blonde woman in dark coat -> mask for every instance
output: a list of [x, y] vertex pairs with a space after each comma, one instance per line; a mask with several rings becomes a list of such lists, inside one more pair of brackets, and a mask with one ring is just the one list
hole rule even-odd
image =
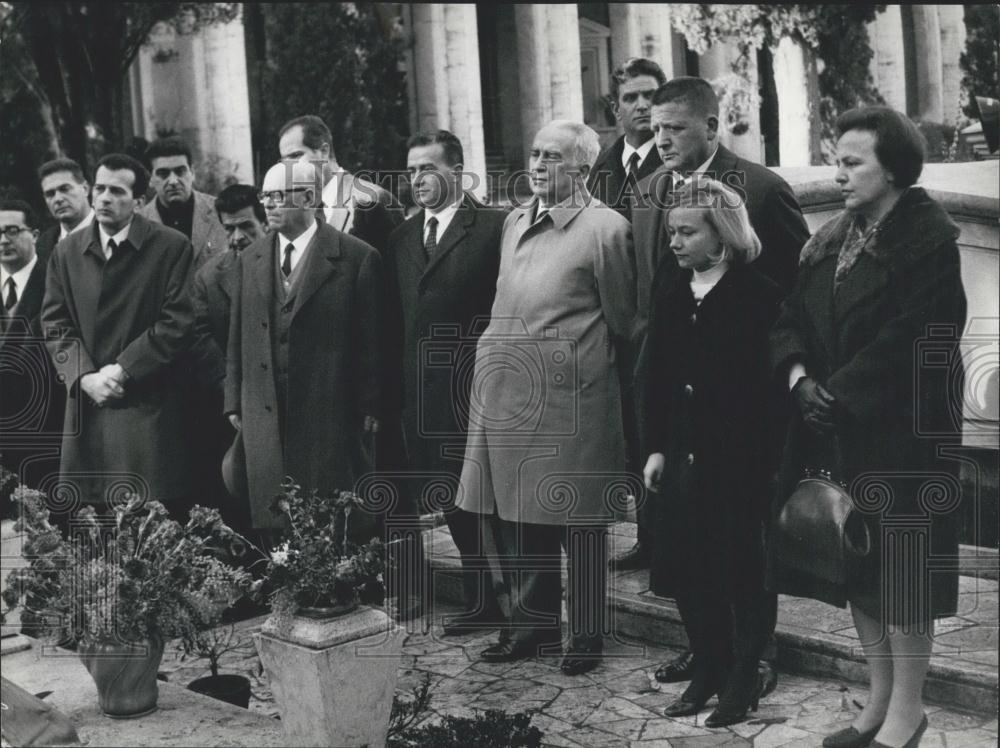
[[932, 648], [933, 619], [954, 614], [957, 603], [957, 574], [952, 562], [957, 553], [956, 513], [961, 497], [957, 476], [958, 462], [939, 457], [942, 444], [960, 442], [962, 371], [961, 357], [950, 356], [948, 378], [921, 364], [921, 341], [933, 333], [937, 355], [950, 346], [954, 353], [965, 322], [966, 306], [956, 242], [959, 231], [942, 207], [915, 184], [923, 166], [923, 136], [905, 116], [886, 107], [870, 107], [846, 112], [838, 119], [837, 176], [847, 210], [820, 228], [803, 250], [798, 278], [772, 334], [772, 362], [797, 407], [785, 451], [779, 496], [788, 498], [804, 467], [828, 468], [847, 486], [872, 535], [872, 551], [843, 591], [816, 589], [776, 557], [772, 582], [779, 590], [843, 604], [846, 597], [869, 664], [871, 685], [868, 703], [850, 726], [826, 738], [824, 746], [842, 748], [869, 746], [917, 746], [927, 725], [920, 698]]
[[643, 470], [655, 518], [651, 581], [671, 585], [693, 652], [693, 677], [687, 690], [664, 711], [670, 717], [697, 714], [714, 694], [719, 694], [718, 706], [704, 724], [718, 728], [744, 719], [748, 710], [755, 708], [762, 688], [757, 664], [770, 632], [764, 604], [763, 529], [778, 450], [770, 426], [775, 392], [768, 368], [767, 335], [779, 311], [781, 290], [750, 264], [762, 250], [741, 197], [715, 180], [700, 178], [678, 193], [665, 223], [678, 267], [653, 300], [648, 335], [646, 442], [652, 451]]

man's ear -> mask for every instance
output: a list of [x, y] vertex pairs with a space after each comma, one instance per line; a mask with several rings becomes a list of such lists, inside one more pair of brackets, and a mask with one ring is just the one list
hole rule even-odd
[[611, 109], [616, 121], [620, 122], [622, 118], [621, 109], [620, 104], [618, 100], [610, 99], [609, 96], [609, 101]]
[[718, 135], [718, 131], [719, 121], [718, 117], [714, 115], [710, 115], [706, 121], [707, 127], [711, 136], [710, 139], [715, 139]]
[[145, 194], [134, 199], [134, 203], [133, 212], [137, 213], [144, 207], [145, 201]]

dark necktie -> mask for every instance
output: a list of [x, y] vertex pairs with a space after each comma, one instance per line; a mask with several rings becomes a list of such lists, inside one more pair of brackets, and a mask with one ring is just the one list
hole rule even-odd
[[6, 289], [6, 293], [4, 299], [3, 312], [0, 316], [0, 332], [6, 332], [9, 322], [10, 315], [13, 308], [16, 304], [18, 299], [16, 289], [16, 284], [13, 277], [9, 277], [5, 283]]
[[288, 243], [284, 249], [283, 261], [281, 267], [281, 271], [285, 279], [288, 279], [292, 272], [291, 259], [291, 255], [294, 249], [294, 245], [292, 243]]
[[4, 299], [4, 310], [9, 313], [17, 303], [18, 299], [16, 284], [12, 276], [7, 278], [6, 285], [6, 293]]
[[622, 202], [626, 205], [631, 204], [633, 193], [637, 178], [637, 173], [639, 162], [639, 156], [638, 152], [633, 152], [628, 160], [626, 168], [626, 176], [624, 188], [622, 191]]
[[437, 247], [437, 228], [438, 222], [436, 217], [432, 217], [428, 220], [427, 227], [427, 233], [424, 245], [425, 252], [429, 261], [433, 260]]
[[113, 238], [108, 240], [107, 248], [108, 252], [106, 259], [107, 262], [113, 259], [116, 253], [118, 246]]
[[639, 165], [640, 157], [638, 151], [632, 153], [628, 160], [626, 171], [627, 175], [632, 175], [636, 173], [638, 169]]

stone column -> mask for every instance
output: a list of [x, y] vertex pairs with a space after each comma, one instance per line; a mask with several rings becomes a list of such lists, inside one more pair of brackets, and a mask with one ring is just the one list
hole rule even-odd
[[190, 35], [177, 35], [169, 24], [158, 24], [151, 34], [149, 44], [143, 46], [132, 68], [133, 121], [136, 132], [151, 141], [167, 133], [183, 137], [195, 153], [197, 178], [196, 187], [213, 192], [223, 187], [226, 179], [234, 178], [242, 183], [252, 184], [254, 180], [247, 75], [242, 18], [237, 18], [229, 23], [211, 26]]
[[868, 24], [867, 29], [873, 53], [869, 68], [875, 85], [884, 99], [887, 105], [903, 113], [907, 113], [906, 78], [902, 17], [899, 5], [886, 5], [885, 10], [877, 15], [874, 21]]
[[780, 166], [808, 166], [819, 159], [819, 123], [816, 109], [818, 100], [818, 76], [815, 58], [803, 43], [784, 35], [773, 50], [773, 63], [775, 83], [778, 93]]
[[943, 123], [955, 126], [960, 114], [961, 79], [963, 75], [960, 65], [960, 55], [965, 50], [966, 36], [966, 29], [964, 21], [964, 7], [960, 5], [938, 5], [938, 14], [941, 38], [942, 86]]
[[519, 78], [522, 103], [521, 110], [525, 164], [533, 135], [548, 122], [554, 119], [570, 119], [583, 122], [583, 111], [578, 17], [575, 5], [519, 4], [515, 8]]
[[639, 3], [610, 3], [609, 9], [611, 36], [611, 64], [613, 70], [630, 57], [641, 56], [654, 60], [662, 67], [668, 79], [680, 74], [674, 67], [674, 42], [668, 4]]
[[725, 90], [738, 85], [751, 93], [751, 103], [745, 116], [747, 131], [736, 135], [726, 126], [727, 114], [724, 101], [721, 100], [719, 133], [720, 143], [744, 158], [759, 163], [764, 162], [760, 121], [757, 66], [755, 57], [751, 59], [748, 69], [749, 81], [744, 83], [733, 70], [732, 65], [740, 54], [734, 42], [718, 41], [699, 57], [700, 76], [710, 81], [721, 97]]
[[476, 176], [476, 181], [466, 184], [480, 198], [485, 194], [485, 156], [476, 10], [474, 5], [460, 4], [416, 4], [411, 6], [412, 20], [414, 99], [417, 111], [416, 122], [421, 130], [445, 129], [456, 135], [462, 143], [465, 156], [465, 172]]
[[918, 96], [917, 109], [917, 118], [924, 121], [940, 123], [944, 120], [942, 91], [943, 83], [942, 70], [941, 33], [938, 15], [938, 6], [914, 4], [911, 9], [913, 21], [914, 41]]

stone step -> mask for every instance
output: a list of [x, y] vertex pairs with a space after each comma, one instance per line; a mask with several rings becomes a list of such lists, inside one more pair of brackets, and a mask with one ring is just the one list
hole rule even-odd
[[[937, 622], [934, 652], [924, 694], [928, 702], [978, 713], [996, 714], [998, 703], [998, 583], [993, 580], [962, 575], [960, 585], [959, 615]], [[779, 619], [776, 633], [780, 671], [864, 683], [867, 679], [866, 665], [849, 612], [812, 600], [782, 596], [779, 601]], [[674, 601], [650, 593], [647, 570], [609, 574], [614, 629], [624, 637], [659, 645], [686, 646], [686, 636]], [[460, 560], [447, 527], [440, 526], [425, 533], [425, 548], [432, 567], [435, 598], [461, 603]], [[634, 542], [635, 524], [623, 522], [612, 526], [611, 553], [621, 552]]]

